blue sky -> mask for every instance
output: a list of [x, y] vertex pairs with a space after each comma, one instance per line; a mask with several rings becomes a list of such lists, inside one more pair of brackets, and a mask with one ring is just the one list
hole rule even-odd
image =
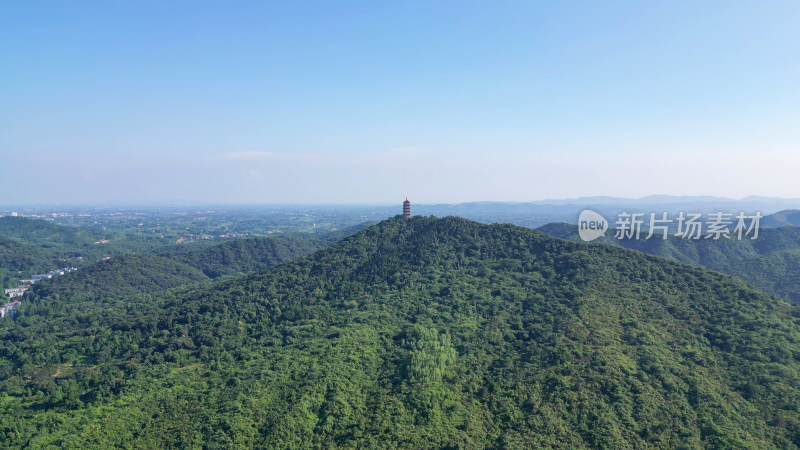
[[207, 2], [203, 1], [65, 2], [16, 1], [0, 4], [0, 160], [5, 169], [0, 177], [0, 203], [392, 203], [406, 195], [422, 203], [480, 200], [529, 200], [597, 195], [637, 197], [653, 194], [799, 197], [796, 173], [800, 173], [800, 3], [795, 1], [723, 2]]

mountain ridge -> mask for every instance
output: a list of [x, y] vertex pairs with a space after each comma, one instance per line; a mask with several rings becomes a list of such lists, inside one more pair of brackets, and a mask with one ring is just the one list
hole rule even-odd
[[[649, 239], [617, 239], [613, 237], [614, 230], [607, 232], [605, 236], [593, 242], [619, 246], [657, 256], [725, 273], [742, 279], [767, 292], [796, 303], [800, 302], [800, 227], [761, 228], [759, 239], [723, 239], [719, 240], [699, 239], [684, 239], [671, 235], [665, 240], [659, 235]], [[559, 238], [581, 243], [576, 225], [565, 223], [552, 223], [538, 228], [538, 230]]]

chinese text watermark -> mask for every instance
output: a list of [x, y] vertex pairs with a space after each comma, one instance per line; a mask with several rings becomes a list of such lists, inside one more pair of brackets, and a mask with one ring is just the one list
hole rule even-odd
[[[719, 240], [720, 238], [741, 240], [745, 238], [758, 239], [760, 221], [762, 217], [760, 211], [750, 216], [742, 212], [735, 216], [731, 213], [719, 212], [707, 213], [704, 221], [702, 213], [690, 213], [678, 212], [677, 217], [671, 218], [667, 212], [657, 213], [633, 213], [621, 212], [617, 217], [615, 224], [615, 239], [649, 239], [655, 236], [665, 240], [671, 235], [677, 238], [698, 240], [703, 239]], [[585, 210], [580, 213], [578, 224], [579, 235], [581, 239], [588, 242], [603, 236], [609, 227], [608, 221], [599, 213], [589, 210]]]

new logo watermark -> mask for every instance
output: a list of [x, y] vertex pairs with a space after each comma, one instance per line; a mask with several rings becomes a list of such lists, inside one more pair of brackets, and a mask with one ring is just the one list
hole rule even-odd
[[596, 212], [591, 210], [585, 210], [580, 213], [578, 224], [579, 235], [582, 240], [589, 242], [605, 235], [605, 233], [608, 228], [608, 222], [603, 216]]
[[[716, 212], [706, 214], [706, 221], [702, 220], [703, 214], [699, 213], [685, 213], [681, 210], [675, 219], [669, 218], [668, 212], [663, 212], [658, 215], [654, 213], [631, 213], [623, 212], [618, 214], [615, 226], [615, 239], [640, 239], [645, 232], [645, 239], [649, 239], [658, 234], [665, 240], [670, 236], [670, 229], [676, 232], [671, 235], [677, 238], [698, 240], [702, 238], [716, 240], [723, 238], [740, 240], [748, 237], [753, 240], [758, 238], [761, 213], [757, 212], [752, 215], [746, 215], [743, 211], [734, 217], [732, 213]], [[578, 228], [580, 239], [588, 242], [604, 236], [609, 227], [607, 220], [597, 212], [590, 210], [585, 210], [580, 213], [578, 221]], [[648, 226], [643, 230], [644, 225]]]

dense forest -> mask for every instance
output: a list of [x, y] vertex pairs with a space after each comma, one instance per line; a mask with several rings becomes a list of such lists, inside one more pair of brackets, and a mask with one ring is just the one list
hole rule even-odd
[[[9, 287], [18, 284], [16, 279], [29, 277], [34, 274], [66, 267], [87, 267], [106, 257], [133, 254], [152, 254], [187, 264], [202, 271], [209, 277], [214, 278], [224, 275], [235, 275], [263, 269], [300, 256], [304, 256], [333, 243], [364, 228], [367, 223], [342, 228], [311, 233], [307, 232], [289, 232], [276, 234], [268, 237], [239, 238], [225, 241], [206, 239], [176, 243], [158, 236], [152, 236], [122, 228], [110, 228], [101, 232], [96, 230], [55, 224], [45, 220], [6, 216], [0, 218], [0, 272], [0, 281], [7, 279]], [[142, 265], [144, 261], [130, 260], [133, 264]], [[125, 268], [116, 261], [114, 267]]]
[[0, 218], [0, 236], [52, 247], [82, 245], [106, 239], [108, 235], [100, 234], [94, 231], [71, 227], [62, 226], [42, 220], [19, 217], [5, 216]]
[[175, 246], [158, 251], [159, 255], [187, 264], [200, 270], [209, 277], [216, 278], [223, 275], [240, 274], [261, 270], [299, 257], [308, 255], [328, 244], [327, 239], [323, 239], [316, 235], [306, 235], [297, 234], [286, 236], [280, 236], [265, 238], [253, 238], [241, 239], [211, 246], [199, 250], [187, 249], [188, 246]]
[[137, 235], [98, 231], [56, 224], [43, 220], [6, 216], [0, 218], [0, 268], [22, 272], [21, 278], [29, 277], [34, 274], [66, 267], [83, 267], [94, 263], [109, 255], [120, 255], [138, 252], [148, 252], [166, 246], [167, 242], [156, 238], [147, 239]]
[[65, 304], [79, 303], [84, 300], [94, 301], [103, 298], [112, 298], [160, 291], [179, 286], [210, 279], [202, 271], [189, 265], [159, 256], [143, 254], [131, 254], [118, 256], [61, 276], [37, 282], [31, 289], [33, 295], [26, 296], [25, 301], [37, 303], [43, 297], [50, 303], [57, 302]]
[[[800, 304], [800, 227], [786, 226], [777, 228], [761, 228], [758, 239], [723, 239], [719, 240], [699, 239], [682, 239], [671, 235], [665, 240], [659, 235], [650, 239], [645, 239], [646, 232], [638, 240], [631, 238], [615, 239], [613, 231], [607, 232], [607, 236], [594, 242], [618, 245], [628, 248], [690, 264], [701, 266], [738, 277], [765, 291]], [[537, 228], [542, 232], [565, 239], [579, 241], [577, 226], [565, 223], [554, 223]]]
[[34, 272], [51, 270], [58, 267], [59, 262], [57, 256], [53, 253], [42, 247], [8, 238], [0, 237], [0, 268], [9, 270], [15, 273], [22, 272], [28, 276]]
[[311, 235], [297, 235], [266, 238], [242, 239], [214, 245], [179, 245], [167, 247], [158, 251], [158, 255], [150, 254], [132, 254], [116, 256], [68, 274], [39, 282], [34, 285], [25, 300], [34, 304], [61, 302], [68, 303], [89, 299], [94, 301], [156, 292], [184, 285], [211, 280], [226, 275], [238, 275], [264, 269], [306, 255], [329, 244], [327, 239]]
[[800, 446], [800, 307], [755, 290], [736, 278], [614, 246], [573, 243], [511, 225], [484, 225], [458, 218], [397, 217], [368, 228], [314, 254], [251, 275], [153, 293], [102, 299], [77, 298], [69, 303], [46, 296], [24, 303], [16, 320], [0, 322], [0, 439], [7, 447], [322, 447], [699, 448], [795, 448]]

